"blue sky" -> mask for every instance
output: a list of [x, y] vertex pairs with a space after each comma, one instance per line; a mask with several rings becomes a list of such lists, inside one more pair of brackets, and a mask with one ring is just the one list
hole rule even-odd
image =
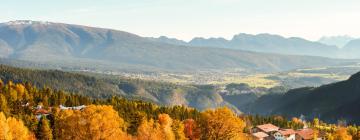
[[151, 36], [156, 37], [163, 35], [188, 40], [194, 37], [224, 37], [230, 39], [234, 34], [243, 33], [249, 33], [253, 34], [262, 33], [266, 33], [279, 34], [287, 37], [296, 36], [312, 40], [316, 40], [324, 35], [348, 35], [356, 37], [360, 37], [360, 0], [0, 0], [0, 22], [23, 19], [59, 22], [110, 28], [131, 32], [143, 36]]

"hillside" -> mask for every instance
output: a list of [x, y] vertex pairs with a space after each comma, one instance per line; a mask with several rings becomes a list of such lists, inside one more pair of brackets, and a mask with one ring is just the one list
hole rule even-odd
[[[229, 49], [217, 48], [191, 47], [182, 46], [159, 42], [150, 39], [126, 32], [109, 29], [98, 28], [60, 23], [28, 21], [14, 21], [0, 24], [0, 57], [11, 59], [24, 60], [62, 66], [62, 67], [75, 66], [81, 66], [95, 68], [119, 69], [154, 70], [179, 71], [216, 69], [218, 70], [235, 68], [254, 71], [279, 71], [305, 67], [335, 65], [344, 61], [319, 57], [282, 55], [259, 53]], [[316, 44], [321, 48], [322, 44]], [[294, 41], [300, 39], [290, 39]], [[325, 54], [330, 52], [323, 51]], [[265, 41], [260, 44], [266, 44]], [[272, 51], [277, 49], [268, 49]], [[281, 53], [275, 51], [273, 53]]]
[[183, 105], [197, 108], [201, 110], [223, 106], [227, 106], [240, 113], [237, 109], [223, 99], [220, 95], [215, 87], [211, 86], [191, 86], [193, 85], [183, 86], [167, 83], [139, 80], [134, 80], [117, 77], [100, 76], [89, 76], [82, 74], [73, 73], [54, 70], [41, 70], [23, 69], [0, 65], [0, 78], [5, 82], [9, 81], [20, 82], [29, 82], [40, 88], [47, 87], [94, 98], [109, 98], [113, 96], [119, 96], [131, 99], [139, 99], [156, 103], [162, 105]]
[[260, 114], [280, 114], [285, 115], [289, 117], [297, 117], [304, 114], [307, 118], [318, 117], [323, 120], [330, 122], [335, 122], [340, 119], [344, 119], [351, 123], [355, 123], [359, 124], [360, 122], [358, 119], [360, 117], [360, 113], [354, 109], [360, 108], [359, 104], [360, 100], [360, 73], [357, 73], [349, 78], [348, 80], [332, 84], [326, 85], [316, 88], [303, 88], [291, 90], [284, 94], [272, 94], [266, 95], [261, 97], [252, 104], [250, 112]]

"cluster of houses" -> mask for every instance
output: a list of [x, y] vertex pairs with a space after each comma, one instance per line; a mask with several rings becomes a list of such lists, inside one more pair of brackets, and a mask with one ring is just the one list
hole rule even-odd
[[[256, 140], [313, 140], [315, 136], [314, 137], [314, 132], [312, 129], [308, 128], [301, 129], [297, 130], [289, 129], [283, 129], [276, 126], [272, 124], [262, 124], [264, 125], [259, 125], [251, 129], [251, 133], [252, 137]], [[324, 139], [318, 136], [317, 136], [316, 140], [322, 140]]]

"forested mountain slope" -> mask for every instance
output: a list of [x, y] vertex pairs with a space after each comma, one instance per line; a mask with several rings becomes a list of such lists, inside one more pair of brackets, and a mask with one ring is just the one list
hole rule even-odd
[[218, 93], [218, 89], [212, 86], [206, 86], [178, 85], [151, 81], [124, 79], [126, 78], [105, 78], [89, 76], [81, 74], [51, 70], [41, 70], [23, 69], [1, 65], [0, 66], [0, 78], [5, 82], [9, 81], [22, 82], [30, 82], [40, 88], [44, 87], [48, 87], [86, 96], [89, 96], [95, 98], [108, 98], [112, 96], [120, 96], [133, 99], [140, 99], [164, 105], [184, 105], [197, 108], [201, 110], [214, 107], [227, 106], [240, 113], [237, 109], [223, 99], [221, 95]]
[[356, 123], [360, 123], [359, 119], [360, 115], [359, 109], [360, 107], [360, 72], [350, 77], [348, 80], [332, 84], [326, 85], [316, 88], [305, 88], [295, 89], [290, 91], [285, 94], [273, 94], [265, 95], [261, 97], [251, 105], [251, 112], [261, 114], [281, 114], [289, 116], [297, 116], [304, 115], [310, 118], [315, 117], [319, 117], [320, 119], [332, 122], [335, 122], [340, 119], [344, 119], [349, 122]]

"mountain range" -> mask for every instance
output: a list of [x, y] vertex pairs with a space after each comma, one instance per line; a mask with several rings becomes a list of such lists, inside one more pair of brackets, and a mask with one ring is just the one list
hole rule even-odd
[[227, 40], [223, 38], [209, 38], [207, 39], [199, 37], [193, 39], [187, 43], [183, 41], [179, 40], [171, 39], [167, 39], [166, 37], [162, 37], [158, 38], [158, 41], [161, 42], [174, 44], [181, 45], [186, 45], [200, 47], [207, 47], [224, 48], [250, 51], [272, 53], [286, 54], [297, 55], [310, 55], [315, 56], [334, 57], [334, 54], [338, 51], [338, 47], [322, 44], [317, 42], [313, 42], [300, 38], [296, 38], [294, 37], [290, 38], [286, 38], [278, 35], [266, 34], [261, 34], [255, 35], [240, 33], [242, 34], [235, 35], [231, 40]]
[[[208, 70], [215, 69], [219, 70], [236, 68], [253, 71], [265, 71], [270, 72], [287, 70], [305, 67], [333, 65], [349, 61], [321, 57], [309, 56], [287, 55], [300, 50], [299, 52], [306, 52], [310, 55], [320, 51], [324, 54], [330, 54], [338, 48], [333, 46], [329, 46], [314, 42], [307, 41], [299, 38], [284, 38], [279, 36], [264, 34], [255, 36], [242, 34], [234, 37], [234, 44], [244, 44], [250, 48], [257, 50], [261, 48], [266, 48], [270, 53], [264, 53], [230, 49], [226, 45], [222, 48], [217, 47], [199, 47], [204, 45], [210, 46], [210, 44], [203, 43], [203, 39], [194, 39], [191, 43], [198, 47], [190, 46], [183, 42], [175, 39], [169, 39], [164, 37], [159, 39], [142, 37], [131, 33], [116, 30], [59, 23], [32, 21], [22, 20], [24, 21], [13, 21], [0, 24], [0, 57], [8, 59], [24, 60], [34, 62], [64, 66], [80, 66], [93, 68], [102, 67], [109, 69], [113, 68], [126, 69], [149, 70], [181, 71], [194, 70]], [[219, 39], [210, 39], [213, 43], [222, 44], [227, 40]], [[283, 43], [286, 49], [277, 47]], [[287, 52], [282, 55], [280, 50]]]
[[[241, 33], [236, 35], [230, 40], [223, 38], [207, 38], [197, 37], [188, 42], [164, 36], [157, 38], [150, 38], [148, 39], [170, 44], [191, 46], [196, 47], [202, 47], [223, 48], [239, 50], [243, 50], [256, 52], [273, 53], [281, 54], [298, 55], [303, 55], [318, 56], [336, 58], [360, 58], [360, 54], [357, 53], [360, 47], [358, 43], [354, 43], [357, 39], [346, 36], [324, 37], [317, 42], [305, 40], [304, 38], [294, 37], [286, 38], [279, 35], [275, 35], [266, 33], [254, 35]], [[354, 53], [354, 49], [356, 50]]]

